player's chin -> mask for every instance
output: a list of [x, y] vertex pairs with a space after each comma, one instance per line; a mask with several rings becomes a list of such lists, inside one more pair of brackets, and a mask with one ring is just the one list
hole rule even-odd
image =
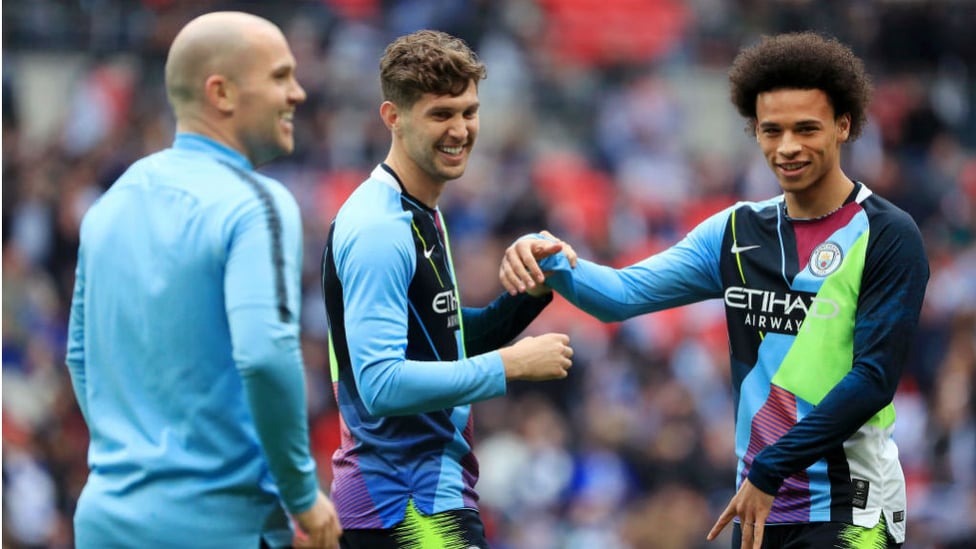
[[803, 191], [810, 187], [810, 183], [805, 179], [777, 177], [781, 189], [785, 192], [790, 193], [798, 193]]
[[464, 161], [448, 165], [441, 165], [440, 170], [445, 180], [451, 180], [459, 178], [464, 175], [467, 165], [466, 158]]
[[294, 152], [295, 147], [295, 143], [294, 138], [290, 135], [284, 137], [279, 141], [278, 146], [280, 155], [289, 155]]

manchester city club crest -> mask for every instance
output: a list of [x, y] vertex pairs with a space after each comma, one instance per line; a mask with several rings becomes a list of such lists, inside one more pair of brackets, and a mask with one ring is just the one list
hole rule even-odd
[[830, 275], [838, 269], [842, 261], [843, 252], [837, 244], [828, 241], [817, 246], [812, 253], [809, 262], [809, 268], [812, 274], [819, 277], [824, 277]]

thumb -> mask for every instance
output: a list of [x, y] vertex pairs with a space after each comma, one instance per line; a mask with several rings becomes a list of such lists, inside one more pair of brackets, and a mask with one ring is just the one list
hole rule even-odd
[[562, 243], [543, 240], [539, 240], [534, 243], [532, 247], [533, 256], [537, 259], [542, 259], [557, 253], [562, 249]]

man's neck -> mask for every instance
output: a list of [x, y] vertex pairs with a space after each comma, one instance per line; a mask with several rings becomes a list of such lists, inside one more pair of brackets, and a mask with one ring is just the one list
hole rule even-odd
[[417, 167], [414, 163], [407, 161], [401, 161], [392, 153], [387, 156], [384, 162], [396, 175], [400, 182], [409, 194], [419, 200], [429, 208], [436, 209], [440, 195], [444, 189], [445, 183], [432, 181], [429, 176]]
[[234, 137], [232, 133], [223, 128], [219, 124], [215, 124], [201, 117], [194, 117], [186, 116], [182, 119], [177, 121], [176, 132], [181, 133], [183, 132], [197, 134], [208, 138], [237, 151], [246, 157], [254, 165], [255, 159], [250, 157], [241, 145]]
[[786, 210], [789, 217], [797, 219], [814, 219], [828, 215], [843, 206], [856, 185], [841, 172], [834, 182], [826, 182], [808, 189], [804, 192], [787, 192], [785, 196]]

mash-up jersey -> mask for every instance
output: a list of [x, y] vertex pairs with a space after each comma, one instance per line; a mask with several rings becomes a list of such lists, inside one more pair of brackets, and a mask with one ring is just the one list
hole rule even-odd
[[339, 211], [331, 227], [322, 262], [322, 287], [329, 324], [333, 388], [341, 415], [341, 445], [333, 456], [334, 477], [331, 494], [344, 529], [389, 528], [403, 521], [410, 499], [422, 515], [463, 508], [477, 509], [478, 462], [472, 452], [471, 403], [506, 393], [505, 369], [497, 349], [519, 334], [553, 298], [502, 295], [485, 309], [461, 308], [447, 234], [438, 209], [431, 209], [407, 193], [391, 169], [381, 164], [352, 194]]
[[777, 494], [767, 524], [839, 521], [873, 528], [883, 511], [893, 537], [904, 540], [905, 483], [892, 433], [895, 412], [891, 404], [919, 315], [929, 270], [920, 232], [909, 216], [859, 183], [841, 209], [819, 219], [789, 219], [782, 196], [759, 203], [739, 203], [705, 220], [674, 247], [618, 271], [582, 260], [573, 270], [562, 253], [542, 261], [543, 270], [554, 271], [547, 283], [577, 306], [603, 320], [614, 321], [710, 298], [724, 299], [729, 334], [738, 462], [737, 486], [745, 477], [764, 492]]

